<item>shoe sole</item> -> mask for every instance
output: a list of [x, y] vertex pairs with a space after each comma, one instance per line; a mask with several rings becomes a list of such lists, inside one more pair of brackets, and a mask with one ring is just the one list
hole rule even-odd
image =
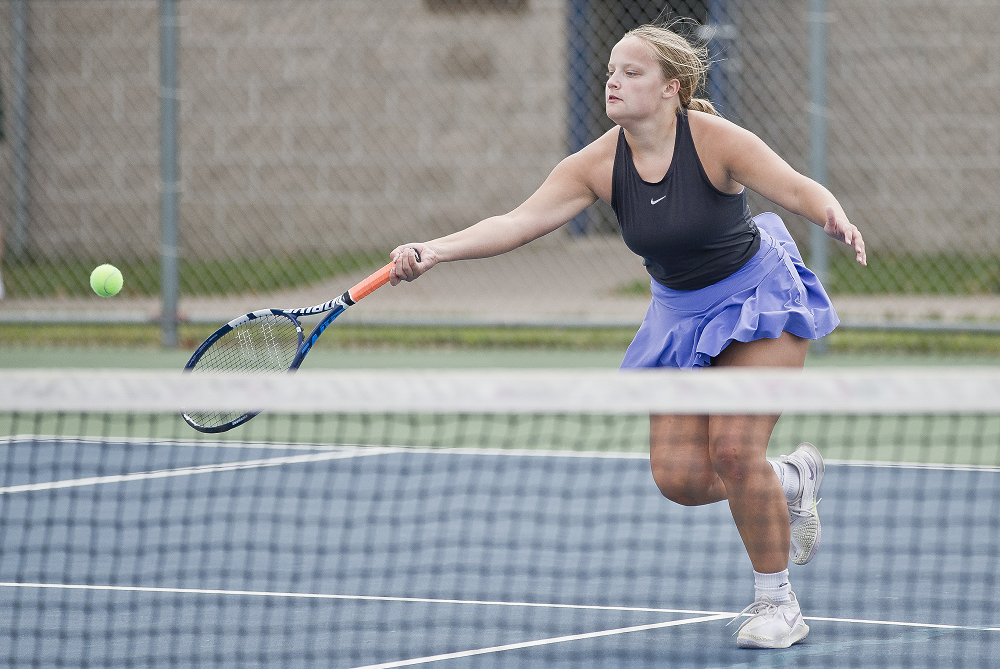
[[810, 630], [808, 626], [803, 623], [801, 625], [797, 625], [791, 632], [786, 642], [777, 642], [774, 640], [758, 640], [750, 638], [738, 638], [737, 642], [739, 648], [750, 649], [783, 649], [800, 642], [807, 636]]
[[[821, 526], [818, 514], [814, 507], [813, 511], [816, 515], [815, 520], [815, 537], [809, 550], [802, 556], [792, 555], [792, 563], [799, 565], [804, 565], [811, 561], [817, 553], [821, 538]], [[814, 445], [808, 442], [803, 442], [796, 450], [802, 450], [807, 451], [819, 467], [815, 481], [813, 500], [818, 491], [825, 473], [825, 462], [822, 456]], [[813, 525], [803, 523], [796, 528], [800, 531], [808, 530], [811, 535], [813, 529]]]
[[[815, 537], [809, 550], [804, 556], [796, 555], [792, 555], [792, 562], [797, 565], [804, 565], [810, 562], [815, 556], [818, 550], [820, 544], [822, 531], [817, 515], [817, 519], [815, 525]], [[807, 525], [803, 524], [796, 528], [796, 533], [806, 530], [812, 531], [812, 524]], [[804, 545], [804, 542], [799, 541], [799, 545]]]

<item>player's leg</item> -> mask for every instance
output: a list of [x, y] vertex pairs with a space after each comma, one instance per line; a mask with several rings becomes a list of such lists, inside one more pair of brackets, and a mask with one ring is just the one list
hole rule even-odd
[[732, 514], [755, 571], [762, 573], [777, 573], [787, 568], [790, 536], [789, 517], [786, 497], [772, 468], [766, 458], [767, 445], [778, 415], [712, 415], [709, 420], [709, 454], [713, 468], [723, 483]]
[[[764, 454], [776, 416], [736, 416], [720, 421], [717, 416], [683, 415], [655, 415], [651, 417], [650, 461], [654, 480], [664, 496], [680, 504], [691, 505], [707, 504], [726, 499], [729, 493], [723, 479], [734, 476], [743, 480], [730, 482], [736, 502], [731, 502], [732, 512], [754, 566], [756, 595], [754, 603], [743, 612], [751, 616], [738, 630], [738, 644], [743, 647], [786, 647], [804, 638], [808, 632], [789, 582], [787, 568], [789, 537], [788, 513], [783, 492]], [[756, 505], [765, 507], [765, 512], [752, 508]]]
[[709, 455], [709, 417], [705, 415], [650, 415], [650, 463], [653, 479], [663, 496], [678, 504], [694, 506], [726, 500], [726, 489], [715, 470]]
[[[650, 464], [654, 480], [663, 495], [675, 502], [686, 505], [701, 505], [727, 499], [727, 490], [713, 462], [709, 446], [709, 417], [701, 415], [652, 415], [650, 419]], [[766, 339], [748, 343], [733, 342], [713, 361], [716, 366], [746, 366], [799, 367], [803, 365], [808, 341], [784, 332], [779, 339]], [[760, 453], [754, 455], [758, 465], [765, 464], [764, 454], [776, 417], [744, 417], [739, 420], [754, 422], [756, 431], [749, 441]], [[769, 476], [768, 485], [778, 483], [774, 479], [774, 471], [770, 469], [759, 474]], [[720, 433], [720, 439], [725, 438], [725, 434]]]
[[[791, 522], [791, 537], [790, 556], [795, 564], [806, 564], [814, 557], [819, 544], [821, 529], [817, 512], [818, 492], [824, 473], [823, 458], [813, 444], [803, 443], [792, 454], [768, 462], [776, 475], [785, 495]], [[718, 366], [760, 366], [801, 368], [804, 363], [808, 341], [784, 332], [778, 339], [767, 339], [746, 343], [733, 343], [719, 355], [714, 362]]]
[[[714, 468], [725, 485], [732, 514], [754, 568], [756, 600], [746, 611], [752, 615], [740, 628], [738, 642], [741, 647], [786, 647], [804, 638], [808, 632], [789, 582], [787, 568], [790, 540], [789, 507], [786, 495], [775, 469], [766, 458], [766, 449], [778, 415], [714, 415], [709, 418], [709, 450]], [[732, 344], [712, 362], [719, 366], [802, 367], [809, 342], [784, 332], [780, 338]]]

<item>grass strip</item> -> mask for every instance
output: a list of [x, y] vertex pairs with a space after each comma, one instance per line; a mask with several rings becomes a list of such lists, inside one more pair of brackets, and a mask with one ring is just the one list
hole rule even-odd
[[[494, 326], [484, 327], [406, 326], [337, 324], [326, 331], [317, 344], [318, 349], [363, 349], [382, 348], [405, 349], [436, 349], [617, 350], [624, 351], [635, 334], [635, 328], [611, 327], [598, 328], [576, 327]], [[992, 333], [967, 333], [852, 330], [841, 327], [827, 338], [830, 352], [846, 354], [884, 354], [1000, 356], [1000, 335]], [[154, 348], [160, 347], [160, 329], [154, 324], [28, 324], [0, 323], [0, 346], [10, 347], [27, 346]], [[180, 348], [192, 350], [218, 326], [198, 324], [182, 324], [179, 329]]]

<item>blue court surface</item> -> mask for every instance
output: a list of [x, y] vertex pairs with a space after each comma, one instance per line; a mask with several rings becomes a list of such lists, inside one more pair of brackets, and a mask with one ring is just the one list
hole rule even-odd
[[812, 564], [791, 568], [791, 580], [812, 631], [803, 643], [782, 651], [739, 650], [732, 635], [739, 623], [726, 624], [752, 600], [752, 570], [725, 503], [695, 508], [680, 507], [659, 497], [643, 456], [607, 453], [266, 445], [199, 442], [14, 437], [4, 440], [0, 490], [0, 663], [6, 666], [451, 667], [979, 667], [993, 666], [1000, 655], [1000, 594], [997, 590], [1000, 504], [1000, 472], [994, 468], [830, 462], [822, 490], [823, 546]]

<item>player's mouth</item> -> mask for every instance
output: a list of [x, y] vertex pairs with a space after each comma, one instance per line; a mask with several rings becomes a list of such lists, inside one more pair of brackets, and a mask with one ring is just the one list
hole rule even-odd
[[607, 99], [608, 104], [609, 103], [618, 101], [622, 100], [618, 97], [614, 95], [609, 95]]

